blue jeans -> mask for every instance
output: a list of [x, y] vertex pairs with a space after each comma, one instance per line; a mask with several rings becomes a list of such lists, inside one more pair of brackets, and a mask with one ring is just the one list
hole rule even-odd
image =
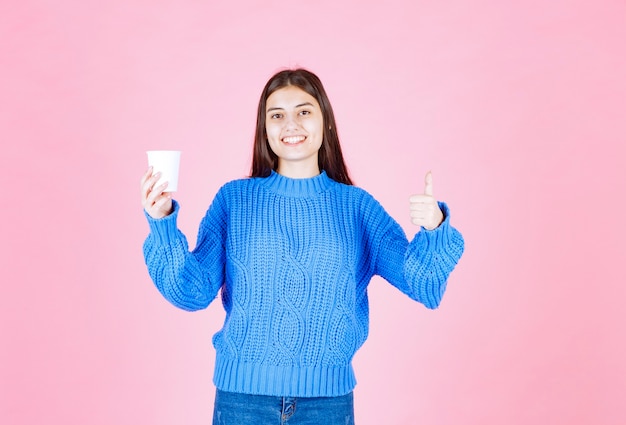
[[303, 397], [279, 397], [241, 394], [221, 391], [217, 388], [216, 393], [213, 420], [213, 425], [335, 425], [354, 425], [353, 393], [344, 396], [311, 398]]

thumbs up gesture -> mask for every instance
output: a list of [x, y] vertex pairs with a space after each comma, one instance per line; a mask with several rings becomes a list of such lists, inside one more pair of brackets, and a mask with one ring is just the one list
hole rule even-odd
[[418, 194], [410, 196], [410, 215], [412, 223], [416, 225], [421, 226], [428, 230], [432, 230], [438, 227], [444, 219], [443, 213], [439, 207], [438, 203], [433, 196], [433, 181], [432, 174], [430, 171], [426, 174], [425, 181], [425, 185], [423, 194]]

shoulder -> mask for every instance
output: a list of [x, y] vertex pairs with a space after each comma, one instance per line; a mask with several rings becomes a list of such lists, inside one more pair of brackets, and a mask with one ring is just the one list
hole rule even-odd
[[360, 187], [354, 185], [350, 185], [331, 180], [332, 184], [331, 189], [334, 191], [343, 195], [346, 195], [358, 198], [371, 197], [371, 195], [364, 189]]
[[207, 212], [208, 215], [212, 212], [223, 214], [231, 209], [235, 205], [239, 203], [245, 198], [249, 197], [249, 188], [253, 183], [252, 178], [241, 178], [226, 182], [219, 188], [212, 201]]
[[381, 207], [381, 205], [376, 198], [366, 190], [360, 187], [352, 185], [348, 185], [340, 183], [336, 183], [335, 190], [343, 196], [348, 198], [362, 206], [377, 207]]
[[336, 203], [342, 205], [341, 211], [349, 211], [353, 214], [359, 217], [361, 221], [368, 222], [372, 220], [376, 221], [381, 220], [386, 220], [389, 215], [385, 209], [377, 199], [366, 190], [360, 187], [337, 183], [334, 188], [334, 195], [337, 199]]
[[252, 189], [257, 183], [258, 178], [245, 177], [245, 178], [235, 179], [227, 182], [221, 186], [217, 193], [217, 197], [224, 197], [229, 198], [235, 195], [245, 193]]

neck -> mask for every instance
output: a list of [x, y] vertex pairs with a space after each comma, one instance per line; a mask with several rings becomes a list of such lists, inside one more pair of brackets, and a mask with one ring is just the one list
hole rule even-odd
[[289, 178], [296, 179], [310, 178], [319, 175], [320, 173], [319, 167], [317, 163], [308, 165], [302, 164], [280, 163], [276, 171], [277, 173]]
[[309, 178], [293, 178], [287, 177], [273, 170], [269, 177], [259, 179], [260, 184], [265, 186], [272, 191], [286, 197], [297, 197], [301, 198], [317, 196], [331, 187], [335, 182], [328, 177], [324, 171], [317, 175]]

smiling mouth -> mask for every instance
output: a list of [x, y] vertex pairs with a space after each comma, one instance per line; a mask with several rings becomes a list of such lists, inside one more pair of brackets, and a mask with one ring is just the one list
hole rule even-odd
[[285, 137], [281, 140], [285, 143], [290, 144], [297, 144], [304, 141], [306, 138], [306, 136], [287, 136], [289, 137]]

